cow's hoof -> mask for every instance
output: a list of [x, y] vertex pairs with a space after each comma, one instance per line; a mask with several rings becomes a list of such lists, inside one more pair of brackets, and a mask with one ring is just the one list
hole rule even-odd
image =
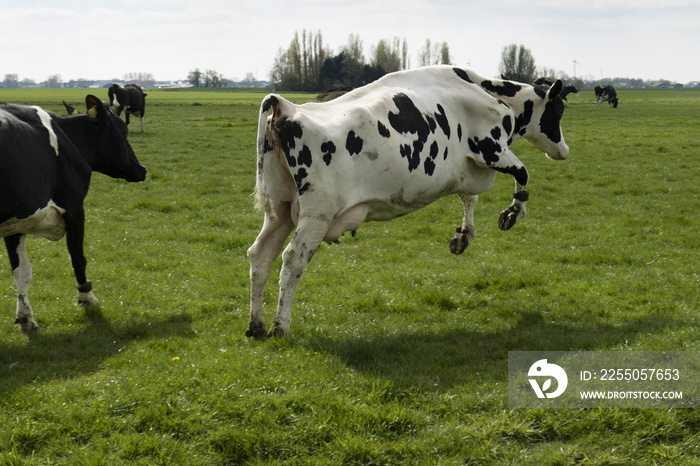
[[460, 254], [470, 245], [471, 239], [468, 234], [468, 230], [462, 227], [458, 227], [456, 231], [458, 234], [453, 236], [450, 241], [450, 252], [456, 255]]
[[250, 322], [249, 327], [246, 331], [245, 334], [247, 338], [263, 339], [267, 337], [267, 334], [264, 323], [258, 322]]
[[36, 331], [37, 331], [39, 327], [37, 323], [31, 318], [27, 316], [20, 317], [15, 320], [15, 324], [19, 324], [22, 331], [27, 334], [31, 334]]
[[518, 216], [520, 212], [520, 208], [516, 205], [511, 205], [510, 207], [502, 211], [499, 218], [498, 225], [499, 229], [504, 231], [508, 230], [514, 226], [518, 220]]

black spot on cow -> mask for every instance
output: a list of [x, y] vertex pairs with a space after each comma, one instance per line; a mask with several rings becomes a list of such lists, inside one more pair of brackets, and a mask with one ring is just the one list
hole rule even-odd
[[521, 185], [526, 185], [528, 181], [528, 174], [527, 169], [523, 166], [518, 168], [518, 167], [511, 166], [509, 167], [493, 167], [494, 170], [507, 174], [512, 175], [518, 183], [523, 184]]
[[[283, 118], [275, 122], [274, 129], [281, 144], [284, 152], [288, 160], [293, 159], [291, 155], [291, 149], [295, 149], [296, 145], [295, 139], [301, 139], [303, 135], [302, 127], [297, 122], [291, 121], [286, 118]], [[297, 166], [295, 161], [293, 166], [292, 167]]]
[[508, 81], [503, 81], [503, 84], [499, 85], [495, 84], [489, 80], [485, 80], [481, 83], [481, 87], [490, 92], [500, 95], [509, 97], [513, 97], [523, 88], [519, 84]]
[[355, 154], [359, 154], [361, 152], [363, 145], [363, 139], [357, 136], [354, 131], [350, 131], [347, 136], [346, 143], [346, 148], [351, 156]]
[[409, 164], [409, 171], [412, 171], [420, 165], [420, 154], [430, 132], [429, 124], [408, 96], [402, 93], [398, 93], [392, 98], [398, 110], [399, 113], [389, 112], [388, 117], [391, 126], [398, 132], [404, 134], [408, 133], [417, 135], [417, 139], [413, 144], [413, 153], [406, 153], [406, 147], [410, 152], [410, 147], [406, 145], [402, 145], [400, 149], [402, 157], [408, 158]]
[[389, 121], [392, 127], [399, 133], [408, 133], [417, 134], [422, 141], [425, 142], [430, 131], [428, 124], [421, 113], [416, 107], [410, 98], [406, 94], [399, 93], [392, 97], [399, 113], [389, 112]]
[[420, 158], [418, 154], [414, 155], [414, 151], [412, 151], [411, 146], [407, 144], [400, 145], [400, 152], [401, 156], [408, 159], [409, 165], [409, 171], [414, 171], [420, 164]]
[[500, 127], [496, 126], [491, 131], [491, 135], [494, 140], [499, 140], [501, 137], [502, 132]]
[[330, 165], [332, 158], [332, 154], [335, 153], [336, 149], [335, 145], [332, 141], [328, 141], [321, 144], [321, 151], [324, 152], [323, 159], [327, 166]]
[[457, 129], [459, 142], [463, 141], [462, 140], [462, 129], [461, 124], [458, 124], [458, 125]]
[[474, 83], [474, 81], [470, 79], [470, 78], [468, 74], [464, 69], [458, 68], [453, 68], [453, 70], [457, 75], [459, 77], [469, 83]]
[[448, 148], [446, 147], [444, 151], [443, 158], [443, 160], [446, 160], [448, 156]]
[[272, 105], [276, 105], [279, 103], [278, 99], [274, 96], [270, 96], [263, 102], [262, 106], [261, 113], [267, 113], [271, 107]]
[[436, 167], [435, 164], [431, 158], [426, 158], [424, 162], [424, 168], [425, 172], [428, 176], [432, 176]]
[[524, 109], [522, 113], [516, 117], [515, 123], [514, 134], [524, 135], [526, 131], [526, 127], [530, 122], [532, 118], [534, 105], [533, 101], [527, 100], [524, 104]]
[[391, 134], [390, 133], [389, 129], [384, 125], [383, 125], [381, 121], [378, 121], [378, 130], [380, 135], [385, 138], [389, 138]]
[[509, 137], [512, 133], [512, 121], [510, 116], [506, 115], [503, 119], [502, 124], [505, 131]]
[[437, 127], [435, 120], [431, 117], [427, 115], [425, 117], [428, 123], [429, 127], [431, 133], [434, 134], [435, 130]]
[[301, 151], [299, 152], [297, 160], [300, 166], [301, 165], [305, 165], [308, 167], [310, 167], [312, 163], [312, 157], [311, 152], [308, 146], [304, 145]]
[[435, 115], [436, 119], [442, 130], [449, 140], [451, 133], [448, 121], [443, 107], [439, 103], [437, 106], [438, 111]]
[[548, 137], [553, 143], [559, 143], [561, 139], [560, 122], [564, 109], [563, 101], [559, 98], [553, 100], [546, 103], [544, 111], [540, 120], [540, 131]]
[[468, 139], [468, 144], [471, 151], [476, 155], [481, 154], [487, 166], [499, 161], [499, 157], [497, 154], [501, 152], [502, 149], [500, 145], [491, 138], [487, 137], [482, 139], [476, 137]]
[[265, 137], [264, 140], [263, 149], [263, 153], [267, 153], [273, 151], [274, 149], [274, 147], [271, 143], [267, 137]]
[[437, 156], [439, 152], [439, 147], [437, 141], [434, 141], [431, 146], [430, 149], [430, 158], [434, 160]]
[[307, 170], [301, 167], [295, 175], [294, 174], [294, 179], [296, 184], [299, 195], [304, 194], [310, 187], [310, 182], [304, 182], [304, 180], [308, 175]]

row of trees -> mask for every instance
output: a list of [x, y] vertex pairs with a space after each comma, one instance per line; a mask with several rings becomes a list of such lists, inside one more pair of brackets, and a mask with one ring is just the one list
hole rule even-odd
[[[369, 60], [365, 60], [363, 43], [359, 36], [351, 34], [346, 45], [344, 45], [336, 55], [324, 44], [321, 32], [314, 33], [303, 30], [300, 37], [298, 31], [287, 49], [280, 49], [274, 61], [270, 77], [278, 89], [315, 92], [339, 86], [349, 86], [356, 87], [372, 82], [387, 73], [410, 68], [407, 40], [397, 38], [380, 40], [377, 44], [371, 47]], [[418, 55], [419, 66], [435, 64], [450, 64], [451, 60], [448, 46], [446, 42], [434, 44], [428, 39]]]

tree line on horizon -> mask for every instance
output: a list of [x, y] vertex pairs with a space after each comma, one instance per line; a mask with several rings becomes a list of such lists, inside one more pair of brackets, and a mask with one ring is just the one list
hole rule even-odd
[[[286, 49], [280, 48], [274, 60], [270, 76], [276, 90], [318, 92], [332, 88], [345, 86], [358, 87], [373, 81], [388, 73], [408, 69], [411, 65], [407, 41], [399, 38], [383, 39], [371, 47], [369, 59], [365, 59], [363, 42], [358, 35], [350, 34], [347, 42], [336, 55], [324, 42], [321, 31], [309, 32], [304, 29], [301, 34], [297, 31]], [[423, 66], [439, 64], [453, 64], [447, 42], [434, 43], [427, 38], [418, 55], [418, 65]]]

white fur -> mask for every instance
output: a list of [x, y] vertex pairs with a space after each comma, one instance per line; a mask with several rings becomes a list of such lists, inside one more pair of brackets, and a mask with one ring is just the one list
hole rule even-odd
[[42, 123], [48, 131], [49, 135], [49, 140], [51, 147], [53, 147], [57, 156], [59, 156], [59, 150], [58, 139], [53, 129], [50, 115], [43, 109], [37, 106], [33, 106], [37, 113]]
[[64, 237], [66, 231], [65, 224], [62, 215], [66, 210], [58, 206], [51, 199], [46, 207], [37, 209], [35, 213], [26, 218], [21, 219], [13, 218], [6, 221], [0, 224], [0, 237], [8, 236], [19, 233], [24, 234], [30, 234], [43, 237], [53, 241], [57, 241]]

